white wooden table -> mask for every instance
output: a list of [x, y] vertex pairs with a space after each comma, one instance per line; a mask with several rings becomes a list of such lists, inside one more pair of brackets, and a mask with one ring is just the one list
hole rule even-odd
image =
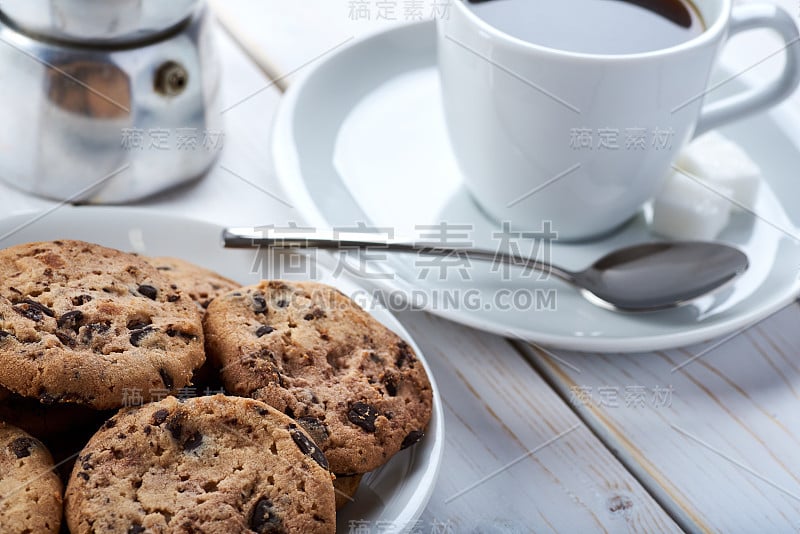
[[[713, 343], [674, 351], [634, 355], [579, 354], [545, 350], [466, 328], [418, 311], [398, 315], [425, 352], [440, 386], [445, 407], [446, 449], [440, 480], [415, 532], [669, 532], [673, 531], [758, 532], [800, 532], [800, 327], [800, 308], [795, 304], [722, 344]], [[224, 64], [223, 93], [227, 137], [225, 152], [214, 170], [200, 182], [141, 203], [142, 209], [171, 212], [229, 225], [302, 223], [302, 215], [286, 205], [273, 175], [269, 153], [270, 123], [281, 96], [280, 89], [327, 51], [361, 33], [392, 22], [352, 20], [350, 9], [359, 3], [374, 7], [381, 2], [353, 2], [349, 0], [219, 0], [215, 5], [222, 20], [250, 50], [250, 58], [221, 30], [218, 41]], [[758, 35], [736, 42], [731, 55], [746, 68], [778, 47], [768, 36]], [[51, 208], [55, 204], [1, 187], [0, 215]], [[745, 74], [757, 77], [781, 65], [777, 56]], [[403, 22], [407, 0], [396, 0], [396, 22]], [[251, 61], [254, 57], [278, 83], [273, 82]], [[676, 370], [676, 366], [702, 353], [694, 362]], [[793, 2], [786, 2], [788, 9], [800, 10]]]

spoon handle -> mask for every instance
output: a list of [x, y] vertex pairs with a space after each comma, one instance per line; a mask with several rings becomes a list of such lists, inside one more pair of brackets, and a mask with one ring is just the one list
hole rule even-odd
[[458, 256], [472, 260], [492, 262], [496, 264], [505, 264], [549, 274], [570, 283], [574, 283], [574, 273], [545, 262], [512, 254], [496, 251], [435, 245], [404, 239], [387, 239], [379, 234], [363, 232], [329, 232], [314, 230], [305, 232], [301, 229], [287, 231], [264, 228], [228, 228], [223, 231], [223, 243], [226, 248], [253, 248], [260, 247], [306, 249], [314, 248], [332, 250], [351, 249], [377, 249], [390, 252], [415, 253], [427, 255]]

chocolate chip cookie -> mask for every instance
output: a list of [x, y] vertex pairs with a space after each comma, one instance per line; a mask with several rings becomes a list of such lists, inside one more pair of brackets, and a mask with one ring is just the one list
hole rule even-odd
[[8, 424], [0, 422], [0, 531], [4, 532], [55, 533], [59, 532], [62, 514], [62, 487], [60, 479], [53, 469], [53, 462], [50, 454], [40, 442], [20, 429]]
[[257, 285], [239, 289], [216, 299], [210, 305], [204, 320], [208, 354], [220, 368], [226, 391], [262, 400], [297, 420], [319, 444], [337, 476], [365, 473], [381, 465], [401, 449], [412, 445], [421, 439], [431, 415], [432, 393], [426, 373], [409, 345], [336, 289], [322, 284], [306, 282], [264, 281]]
[[86, 406], [71, 404], [60, 404], [44, 405], [37, 400], [20, 396], [12, 393], [0, 386], [0, 420], [18, 427], [39, 439], [45, 441], [49, 438], [57, 438], [65, 433], [77, 428], [94, 426], [98, 427], [114, 412], [96, 410]]
[[178, 289], [189, 296], [198, 306], [203, 313], [213, 299], [221, 295], [239, 288], [241, 284], [226, 278], [215, 272], [181, 259], [169, 257], [143, 257], [144, 260], [155, 267]]
[[275, 533], [280, 532], [319, 533], [335, 531], [334, 490], [326, 459], [310, 438], [293, 420], [261, 402], [250, 399], [217, 395], [190, 399], [182, 403], [173, 397], [137, 408], [123, 409], [92, 438], [78, 457], [66, 491], [66, 519], [72, 533], [228, 533]]
[[97, 245], [78, 241], [63, 240], [19, 245], [0, 251], [0, 385], [22, 396], [37, 399], [44, 404], [73, 403], [104, 409], [123, 406], [125, 394], [135, 391], [146, 398], [188, 385], [194, 370], [204, 362], [203, 337], [201, 318], [194, 303], [169, 283], [158, 270], [135, 256]]
[[343, 475], [337, 476], [333, 483], [334, 487], [336, 509], [339, 510], [354, 500], [353, 498], [359, 487], [363, 474], [358, 474], [356, 475]]

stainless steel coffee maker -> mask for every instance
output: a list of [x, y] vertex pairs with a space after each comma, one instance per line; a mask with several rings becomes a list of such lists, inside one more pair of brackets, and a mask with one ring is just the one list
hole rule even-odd
[[220, 77], [207, 6], [199, 0], [0, 0], [0, 179], [30, 193], [68, 202], [121, 203], [139, 199], [202, 176], [225, 144], [218, 101]]

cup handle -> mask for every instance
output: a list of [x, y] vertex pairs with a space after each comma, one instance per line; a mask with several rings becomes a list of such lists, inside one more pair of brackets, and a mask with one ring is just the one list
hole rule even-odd
[[768, 28], [777, 32], [785, 42], [786, 60], [783, 71], [778, 78], [764, 85], [704, 106], [695, 131], [695, 137], [729, 122], [763, 110], [778, 103], [789, 96], [797, 87], [800, 82], [800, 34], [791, 16], [783, 9], [775, 5], [758, 3], [738, 6], [732, 10], [728, 38], [738, 33], [753, 29]]

